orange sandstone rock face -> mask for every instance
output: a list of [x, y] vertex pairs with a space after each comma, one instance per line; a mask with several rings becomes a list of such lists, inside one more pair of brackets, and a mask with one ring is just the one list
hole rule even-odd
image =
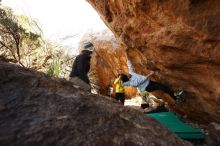
[[[138, 73], [147, 74], [149, 70], [156, 70], [158, 73], [154, 80], [167, 84], [175, 90], [182, 89], [186, 91], [187, 103], [179, 106], [177, 105], [173, 107], [182, 114], [186, 114], [192, 119], [203, 122], [215, 121], [220, 122], [220, 50], [220, 0], [214, 0], [210, 1], [206, 0], [107, 0], [103, 1], [97, 0], [87, 0], [97, 11], [101, 17], [113, 32], [118, 40], [127, 46], [127, 52]], [[120, 52], [115, 51], [111, 57], [114, 67], [117, 63], [115, 55]], [[160, 97], [165, 97], [170, 103], [174, 103], [169, 97], [164, 95]], [[114, 68], [109, 70], [105, 69], [105, 72], [113, 72]], [[120, 58], [125, 61], [124, 57]]]
[[[106, 30], [107, 31], [104, 31], [99, 34], [92, 34], [93, 38], [92, 38], [95, 48], [95, 53], [93, 53], [92, 62], [92, 69], [91, 69], [94, 73], [97, 79], [97, 84], [99, 85], [100, 89], [100, 93], [104, 94], [108, 94], [108, 89], [109, 85], [113, 86], [114, 87], [113, 83], [119, 73], [127, 73], [128, 71], [126, 61], [126, 54], [125, 50], [122, 49], [121, 46], [110, 31]], [[126, 97], [129, 98], [133, 97], [136, 93], [136, 88], [128, 87], [125, 88]]]

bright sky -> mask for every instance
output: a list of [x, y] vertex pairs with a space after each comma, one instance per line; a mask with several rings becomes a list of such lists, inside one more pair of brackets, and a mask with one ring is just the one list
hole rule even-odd
[[[61, 41], [63, 45], [71, 46], [71, 48], [77, 47], [82, 35], [89, 30], [92, 30], [96, 32], [102, 30], [107, 29], [107, 28], [97, 13], [86, 0], [2, 0], [2, 3], [11, 7], [18, 13], [24, 14], [28, 15], [37, 20], [40, 26], [42, 27], [45, 37], [49, 38], [56, 41]], [[62, 42], [61, 39], [67, 36], [72, 36], [78, 34], [77, 37], [73, 37]]]

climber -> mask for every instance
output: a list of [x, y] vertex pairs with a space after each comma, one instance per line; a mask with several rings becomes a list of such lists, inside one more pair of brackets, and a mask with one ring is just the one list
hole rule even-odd
[[90, 81], [88, 77], [88, 73], [90, 69], [90, 64], [91, 56], [94, 50], [94, 47], [92, 43], [90, 42], [84, 42], [83, 45], [83, 49], [79, 55], [77, 56], [76, 57], [74, 61], [72, 66], [72, 70], [70, 74], [70, 80], [73, 84], [78, 86], [83, 89], [87, 91], [91, 91]]
[[121, 79], [121, 74], [118, 74], [118, 76], [115, 80], [114, 82], [115, 88], [115, 99], [120, 102], [120, 103], [124, 105], [125, 98], [124, 87], [123, 83]]
[[157, 90], [163, 91], [164, 92], [170, 95], [176, 102], [178, 104], [185, 102], [185, 99], [181, 96], [183, 92], [183, 91], [178, 92], [174, 93], [170, 88], [158, 82], [156, 82], [149, 80], [149, 77], [154, 74], [154, 71], [150, 71], [150, 73], [146, 76], [145, 76], [135, 73], [131, 63], [129, 59], [127, 62], [127, 63], [129, 71], [129, 75], [123, 74], [121, 74], [121, 80], [123, 81], [123, 85], [126, 86], [132, 86], [137, 87], [140, 91], [144, 91], [151, 92]]

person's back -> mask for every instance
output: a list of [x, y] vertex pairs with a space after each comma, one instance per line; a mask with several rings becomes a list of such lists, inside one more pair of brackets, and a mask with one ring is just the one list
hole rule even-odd
[[[148, 85], [149, 83], [149, 79], [145, 76], [135, 73], [135, 72], [131, 63], [129, 59], [127, 62], [127, 63], [130, 76], [129, 80], [125, 81], [123, 81], [124, 86], [132, 86], [136, 87], [141, 91], [145, 91], [145, 89]], [[123, 75], [123, 79], [125, 75], [123, 73], [122, 77]]]
[[119, 101], [123, 104], [124, 104], [125, 96], [125, 92], [124, 94], [125, 90], [124, 92], [124, 87], [123, 83], [121, 79], [121, 73], [120, 75], [119, 73], [118, 78], [116, 78], [114, 82], [115, 88], [115, 99]]
[[120, 78], [118, 78], [120, 77], [116, 78], [114, 82], [115, 88], [115, 93], [124, 93], [124, 86]]
[[75, 85], [82, 88], [83, 89], [87, 91], [91, 91], [90, 81], [88, 75], [88, 73], [90, 69], [90, 65], [91, 55], [94, 50], [93, 44], [90, 42], [85, 42], [83, 48], [84, 46], [84, 48], [81, 53], [75, 59], [73, 64], [71, 73], [70, 74], [70, 81]]
[[88, 77], [88, 73], [90, 69], [90, 63], [91, 55], [90, 57], [89, 52], [84, 51], [76, 57], [73, 64], [72, 69], [70, 76], [71, 77], [78, 77], [84, 81], [85, 82], [89, 84], [90, 82]]
[[144, 89], [148, 86], [149, 82], [149, 79], [145, 76], [139, 74], [133, 73], [130, 74], [131, 77], [129, 81], [129, 82], [123, 84], [126, 85], [130, 85], [138, 88], [139, 90], [144, 91], [146, 90]]

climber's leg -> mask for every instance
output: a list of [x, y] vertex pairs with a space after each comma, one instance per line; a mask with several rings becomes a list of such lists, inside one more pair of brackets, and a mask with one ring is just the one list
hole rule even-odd
[[115, 99], [124, 105], [125, 97], [124, 93], [115, 93]]
[[151, 92], [156, 90], [160, 90], [168, 94], [175, 100], [177, 99], [175, 95], [174, 94], [174, 93], [169, 87], [158, 82], [150, 81], [149, 85], [146, 87], [146, 91]]
[[149, 85], [147, 86], [145, 90], [149, 92], [156, 91], [154, 90], [159, 90], [164, 92], [170, 95], [176, 102], [177, 103], [181, 103], [185, 102], [185, 100], [181, 95], [183, 92], [182, 91], [177, 93], [174, 93], [169, 87], [158, 82], [150, 81]]

